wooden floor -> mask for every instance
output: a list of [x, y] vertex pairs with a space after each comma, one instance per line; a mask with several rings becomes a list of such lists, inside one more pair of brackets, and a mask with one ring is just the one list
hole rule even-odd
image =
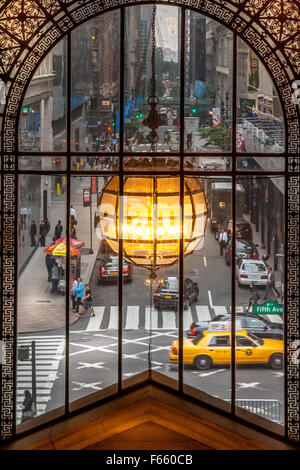
[[199, 450], [249, 450], [292, 449], [288, 445], [237, 423], [205, 409], [173, 394], [159, 389], [153, 385], [147, 385], [141, 389], [118, 398], [72, 418], [67, 419], [48, 428], [23, 438], [16, 442], [8, 445], [4, 449], [61, 450]]

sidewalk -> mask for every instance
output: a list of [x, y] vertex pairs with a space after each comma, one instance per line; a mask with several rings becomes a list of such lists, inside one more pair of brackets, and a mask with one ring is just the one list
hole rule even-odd
[[[18, 295], [18, 333], [29, 333], [46, 331], [66, 327], [65, 301], [65, 296], [58, 294], [51, 294], [52, 283], [48, 281], [48, 276], [45, 261], [44, 247], [39, 246], [19, 278]], [[84, 254], [89, 252], [90, 228], [90, 210], [88, 207], [82, 208], [82, 189], [85, 183], [79, 184], [79, 177], [78, 180], [78, 186], [72, 193], [72, 204], [76, 211], [77, 215], [78, 225], [76, 226], [77, 238], [85, 242], [85, 246], [82, 250], [81, 263], [81, 274], [84, 284], [88, 282], [92, 273], [98, 252], [100, 241], [96, 236], [94, 225], [94, 215], [96, 208], [96, 196], [93, 194], [92, 220], [93, 240], [93, 254]], [[62, 221], [65, 233], [65, 200], [58, 200], [48, 208], [48, 217], [51, 224], [51, 228], [46, 240], [46, 247], [52, 243], [55, 225], [59, 219]], [[72, 324], [78, 320], [78, 317], [70, 310], [69, 323]]]

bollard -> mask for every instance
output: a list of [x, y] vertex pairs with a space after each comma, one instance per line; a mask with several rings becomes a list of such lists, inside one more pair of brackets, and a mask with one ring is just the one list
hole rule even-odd
[[66, 178], [64, 175], [62, 178], [62, 186], [65, 186], [66, 182]]
[[60, 196], [60, 183], [57, 183], [57, 196]]

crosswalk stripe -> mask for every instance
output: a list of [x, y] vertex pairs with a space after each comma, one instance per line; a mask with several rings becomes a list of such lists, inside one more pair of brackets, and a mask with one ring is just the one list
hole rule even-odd
[[228, 313], [226, 306], [216, 306], [214, 305], [213, 307], [215, 311], [215, 315], [218, 316], [216, 315], [224, 314]]
[[108, 327], [108, 329], [118, 329], [118, 306], [111, 306], [110, 309], [110, 319]]
[[198, 321], [210, 321], [211, 319], [210, 312], [209, 314], [209, 309], [207, 305], [197, 305], [196, 308], [197, 315], [198, 319]]
[[[244, 311], [244, 307], [242, 306], [235, 306], [235, 312], [238, 313], [243, 313]], [[232, 308], [230, 305], [229, 310], [230, 314], [232, 312]]]
[[104, 306], [100, 307], [94, 307], [94, 312], [95, 316], [94, 317], [90, 317], [89, 322], [87, 326], [86, 331], [92, 331], [100, 329], [100, 327], [102, 320], [104, 314], [105, 308]]
[[[162, 311], [162, 316], [163, 322], [161, 330], [162, 329], [176, 329], [176, 312], [172, 311]], [[178, 313], [177, 314], [178, 316]]]
[[127, 309], [126, 321], [125, 325], [125, 329], [138, 329], [139, 323], [139, 311], [140, 307], [138, 306], [128, 306]]
[[[158, 311], [153, 307], [146, 307], [145, 310], [145, 329], [148, 330], [153, 329], [156, 327], [154, 325], [158, 326]], [[152, 325], [151, 322], [151, 318], [152, 320]]]
[[191, 313], [191, 309], [189, 306], [188, 310], [184, 311], [183, 312], [183, 329], [185, 330], [189, 328], [193, 321], [192, 312]]

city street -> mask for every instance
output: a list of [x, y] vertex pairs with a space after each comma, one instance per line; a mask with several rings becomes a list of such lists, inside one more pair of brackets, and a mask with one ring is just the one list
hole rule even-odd
[[[73, 401], [117, 382], [118, 340], [118, 287], [116, 283], [98, 285], [99, 267], [100, 261], [96, 259], [91, 279], [95, 317], [87, 313], [70, 326], [70, 400]], [[143, 284], [148, 272], [144, 269], [133, 266], [132, 283], [124, 284], [123, 291], [124, 314], [123, 319], [123, 375], [124, 379], [148, 369], [150, 344], [152, 369], [177, 379], [177, 367], [170, 364], [168, 355], [171, 344], [178, 337], [178, 313], [171, 310], [157, 311], [153, 306], [151, 289]], [[188, 329], [193, 320], [209, 320], [218, 314], [230, 312], [231, 298], [231, 268], [225, 264], [225, 257], [219, 255], [219, 245], [210, 229], [208, 224], [203, 249], [195, 252], [185, 259], [185, 277], [198, 282], [200, 294], [197, 301], [183, 312], [184, 332]], [[64, 327], [42, 333], [20, 335], [20, 344], [27, 344], [35, 339], [37, 346], [37, 407], [39, 413], [44, 413], [63, 404], [65, 381], [65, 346]], [[237, 382], [236, 399], [273, 399], [283, 401], [283, 372], [271, 370], [264, 366], [238, 366], [236, 374]], [[184, 375], [185, 383], [222, 399], [229, 400], [231, 395], [231, 375], [229, 367], [214, 367], [207, 371], [200, 371], [186, 365]], [[20, 401], [25, 386], [29, 386], [31, 366], [19, 361], [18, 378], [18, 397]], [[236, 311], [241, 311], [249, 299], [249, 288], [236, 287], [237, 294]], [[158, 270], [158, 277], [178, 276], [178, 264]]]

